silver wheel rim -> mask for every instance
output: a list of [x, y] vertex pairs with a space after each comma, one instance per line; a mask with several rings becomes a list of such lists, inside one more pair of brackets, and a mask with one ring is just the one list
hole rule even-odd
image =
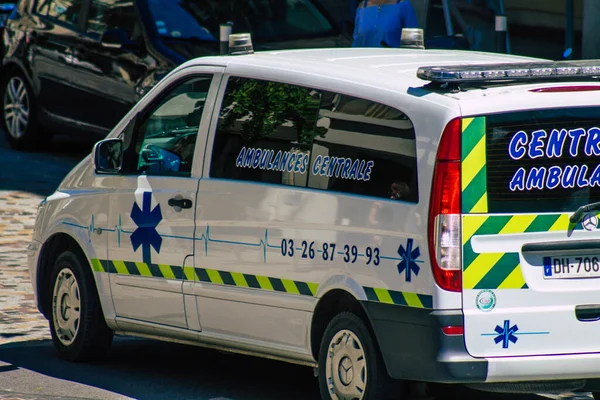
[[22, 138], [27, 128], [29, 113], [29, 99], [26, 86], [22, 79], [18, 77], [12, 77], [7, 84], [4, 95], [4, 117], [7, 129], [9, 134], [16, 139]]
[[76, 278], [70, 269], [66, 268], [61, 270], [56, 279], [53, 294], [52, 315], [53, 313], [54, 329], [57, 337], [61, 343], [65, 346], [71, 345], [77, 336], [80, 323], [80, 293]]
[[363, 399], [366, 387], [367, 379], [367, 373], [366, 358], [362, 344], [356, 335], [351, 330], [340, 330], [332, 339], [329, 345], [326, 362], [325, 371], [327, 384], [330, 395], [333, 400], [359, 400]]

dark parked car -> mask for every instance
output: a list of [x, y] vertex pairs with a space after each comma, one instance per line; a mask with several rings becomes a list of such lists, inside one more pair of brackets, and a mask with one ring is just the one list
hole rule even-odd
[[191, 58], [220, 53], [220, 24], [232, 23], [232, 33], [251, 32], [255, 49], [312, 48], [350, 46], [350, 37], [344, 35], [329, 15], [313, 0], [36, 0], [21, 0], [7, 21], [3, 39], [5, 49], [0, 78], [1, 119], [7, 139], [13, 148], [34, 150], [50, 142], [52, 132], [90, 134], [101, 139], [146, 92], [173, 68]]

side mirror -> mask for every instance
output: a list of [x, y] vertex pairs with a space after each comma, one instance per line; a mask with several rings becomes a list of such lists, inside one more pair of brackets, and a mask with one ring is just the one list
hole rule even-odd
[[121, 170], [123, 162], [123, 143], [122, 139], [112, 138], [99, 141], [94, 147], [93, 156], [94, 154], [94, 162], [96, 173], [117, 173]]
[[107, 29], [102, 35], [100, 39], [101, 44], [103, 47], [121, 49], [119, 48], [124, 48], [131, 49], [136, 47], [136, 43], [130, 39], [131, 33], [124, 29]]

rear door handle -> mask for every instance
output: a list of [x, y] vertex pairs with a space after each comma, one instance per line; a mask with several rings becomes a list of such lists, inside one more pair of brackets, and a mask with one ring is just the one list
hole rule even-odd
[[592, 322], [600, 320], [600, 305], [596, 304], [589, 305], [579, 305], [575, 307], [575, 313], [578, 320], [582, 322]]
[[168, 205], [175, 208], [188, 209], [192, 207], [192, 201], [189, 199], [187, 199], [175, 197], [168, 200]]

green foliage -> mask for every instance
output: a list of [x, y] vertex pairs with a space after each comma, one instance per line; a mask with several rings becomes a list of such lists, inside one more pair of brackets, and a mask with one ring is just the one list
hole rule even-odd
[[[314, 95], [310, 89], [280, 83], [243, 79], [238, 88], [228, 92], [224, 101], [223, 109], [227, 111], [224, 117], [223, 125], [225, 129], [233, 127], [236, 123], [241, 125], [242, 138], [246, 141], [252, 141], [274, 136], [281, 125], [288, 123], [296, 130], [299, 148], [305, 150], [311, 147], [316, 136], [324, 136], [327, 129], [315, 126], [320, 105], [320, 96], [316, 91]], [[231, 80], [230, 85], [238, 82]]]

